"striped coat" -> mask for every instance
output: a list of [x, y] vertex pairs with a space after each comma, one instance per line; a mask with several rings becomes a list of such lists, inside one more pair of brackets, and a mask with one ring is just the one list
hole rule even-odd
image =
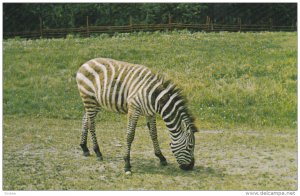
[[124, 156], [126, 172], [130, 171], [130, 150], [134, 135], [135, 127], [139, 116], [143, 115], [147, 117], [147, 124], [149, 128], [154, 147], [155, 155], [159, 157], [162, 165], [166, 165], [166, 160], [159, 148], [157, 140], [157, 136], [155, 116], [157, 113], [161, 115], [170, 131], [171, 139], [171, 149], [182, 169], [191, 169], [194, 164], [194, 158], [193, 154], [195, 141], [193, 136], [196, 129], [194, 125], [193, 120], [187, 109], [185, 100], [182, 97], [180, 91], [171, 81], [165, 81], [159, 74], [154, 74], [151, 70], [144, 66], [103, 58], [97, 58], [84, 63], [79, 69], [76, 76], [77, 85], [85, 108], [85, 114], [83, 118], [83, 131], [81, 145], [85, 155], [90, 155], [86, 145], [86, 136], [89, 129], [91, 133], [94, 145], [94, 150], [101, 161], [102, 156], [97, 142], [94, 125], [94, 119], [98, 111], [102, 108], [121, 113], [126, 113], [128, 116], [126, 156]]

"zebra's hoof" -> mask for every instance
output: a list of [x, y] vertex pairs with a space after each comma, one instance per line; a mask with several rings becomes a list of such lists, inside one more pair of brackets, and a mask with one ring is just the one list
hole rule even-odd
[[102, 157], [97, 157], [97, 161], [103, 161], [103, 157], [101, 156]]
[[132, 174], [131, 171], [126, 171], [125, 174], [127, 175], [131, 175]]
[[162, 166], [167, 166], [168, 165], [167, 161], [161, 161], [160, 164]]
[[90, 152], [88, 150], [87, 152], [83, 152], [83, 156], [87, 157], [90, 156]]

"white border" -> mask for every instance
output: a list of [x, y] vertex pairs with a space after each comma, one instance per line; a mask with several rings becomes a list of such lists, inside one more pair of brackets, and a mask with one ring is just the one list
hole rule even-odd
[[[0, 106], [1, 113], [0, 126], [1, 124], [0, 131], [1, 131], [0, 138], [1, 141], [0, 146], [0, 154], [1, 158], [0, 165], [1, 170], [0, 171], [1, 195], [10, 196], [16, 195], [33, 196], [47, 195], [51, 196], [54, 194], [58, 196], [63, 195], [88, 195], [96, 196], [103, 195], [113, 195], [118, 194], [122, 195], [139, 196], [143, 193], [143, 196], [153, 196], [153, 194], [165, 195], [166, 194], [174, 196], [181, 196], [185, 194], [189, 194], [189, 196], [209, 195], [216, 196], [220, 195], [239, 196], [241, 195], [246, 196], [248, 192], [255, 192], [253, 191], [142, 191], [144, 192], [136, 191], [3, 191], [3, 175], [2, 168], [3, 155], [2, 151], [3, 135], [3, 73], [3, 28], [3, 14], [1, 14], [1, 19], [0, 23], [1, 27], [0, 33], [2, 42], [0, 47], [2, 54], [0, 57], [0, 66], [1, 70], [0, 79], [1, 82], [0, 87], [0, 97], [1, 101]], [[47, 1], [35, 0], [26, 0], [28, 1], [16, 0], [11, 1], [9, 0], [3, 0], [0, 5], [1, 13], [3, 13], [3, 3], [22, 3], [26, 2], [39, 3], [124, 3], [122, 2], [129, 3], [190, 3], [188, 2], [195, 3], [299, 3], [298, 0], [291, 0], [287, 1], [277, 0], [263, 0], [265, 1], [258, 0], [241, 2], [240, 0], [233, 0], [229, 1], [219, 0], [207, 0], [203, 1], [195, 0], [182, 1], [174, 0], [132, 0], [107, 0], [103, 1], [95, 0], [88, 0], [88, 2], [84, 2], [83, 0], [64, 0], [66, 1], [58, 0]], [[298, 105], [298, 124], [300, 121], [300, 116], [299, 114], [300, 108], [299, 104]], [[298, 4], [297, 11], [298, 16], [296, 21], [299, 21], [299, 4]], [[298, 139], [298, 154], [300, 150], [299, 141], [299, 136]], [[258, 195], [261, 195], [262, 191], [257, 190]], [[298, 63], [300, 59], [299, 50], [298, 51]], [[298, 66], [298, 76], [300, 76], [300, 71]], [[299, 175], [299, 160], [298, 162], [298, 177]], [[299, 89], [300, 83], [298, 78], [298, 87]], [[294, 195], [299, 195], [297, 190]], [[299, 191], [299, 177], [298, 179], [298, 189]], [[300, 99], [298, 94], [298, 103], [299, 103]], [[298, 37], [298, 47], [300, 42]], [[275, 191], [269, 191], [270, 192], [277, 192]], [[265, 191], [266, 194], [268, 191]]]

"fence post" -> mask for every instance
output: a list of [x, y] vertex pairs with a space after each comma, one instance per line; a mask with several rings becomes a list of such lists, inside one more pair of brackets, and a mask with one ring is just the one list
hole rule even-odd
[[213, 20], [210, 19], [209, 22], [210, 20], [211, 31], [214, 31], [214, 25]]
[[90, 36], [89, 29], [89, 18], [90, 17], [86, 16], [86, 33], [88, 38]]
[[272, 23], [272, 18], [269, 19], [270, 31], [272, 31], [273, 21]]
[[132, 17], [130, 14], [129, 19], [129, 24], [130, 32], [132, 32], [133, 28], [132, 29], [133, 24]]
[[40, 38], [43, 38], [43, 34], [42, 23], [42, 19], [40, 15], [39, 19], [40, 23]]
[[171, 32], [172, 28], [171, 30], [172, 26], [172, 20], [171, 15], [169, 12], [168, 21], [168, 30], [170, 30]]
[[242, 25], [241, 18], [238, 18], [239, 30], [241, 33], [242, 29]]
[[206, 20], [207, 30], [210, 30], [210, 17], [208, 16], [207, 15]]

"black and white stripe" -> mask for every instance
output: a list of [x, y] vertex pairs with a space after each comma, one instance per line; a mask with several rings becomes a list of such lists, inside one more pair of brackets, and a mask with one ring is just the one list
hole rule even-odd
[[156, 121], [155, 117], [157, 113], [161, 115], [167, 126], [170, 132], [171, 140], [171, 149], [182, 169], [192, 169], [194, 165], [194, 149], [195, 141], [194, 134], [197, 130], [193, 122], [193, 119], [187, 110], [186, 103], [181, 94], [174, 84], [169, 81], [165, 81], [161, 76], [152, 72], [145, 66], [139, 65], [103, 58], [97, 58], [84, 63], [79, 69], [76, 76], [77, 85], [85, 108], [85, 113], [83, 119], [83, 127], [81, 145], [85, 156], [89, 156], [89, 151], [87, 147], [87, 136], [88, 130], [90, 130], [95, 152], [99, 160], [103, 159], [97, 141], [95, 131], [95, 118], [100, 108], [102, 108], [122, 113], [127, 113], [128, 117], [127, 136], [127, 143], [126, 152], [124, 157], [125, 163], [125, 171], [130, 171], [130, 155], [131, 145], [134, 138], [136, 125], [140, 115], [147, 116], [147, 123], [153, 143], [155, 155], [159, 158], [162, 165], [166, 165], [166, 159], [162, 154], [157, 139]]

